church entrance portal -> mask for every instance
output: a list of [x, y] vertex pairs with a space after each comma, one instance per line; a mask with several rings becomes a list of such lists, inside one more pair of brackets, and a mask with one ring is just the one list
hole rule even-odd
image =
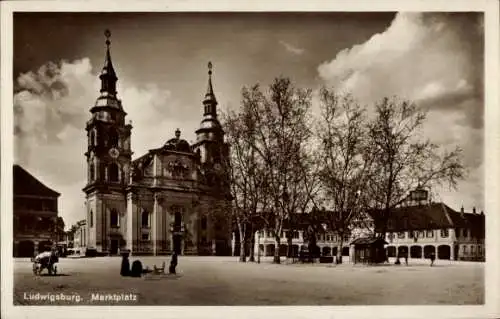
[[118, 254], [119, 242], [119, 240], [117, 239], [111, 239], [110, 242], [110, 247], [109, 252], [111, 255], [115, 255]]

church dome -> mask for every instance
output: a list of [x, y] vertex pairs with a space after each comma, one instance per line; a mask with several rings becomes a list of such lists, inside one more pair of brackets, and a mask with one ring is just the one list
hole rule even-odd
[[189, 144], [186, 140], [180, 138], [180, 133], [181, 133], [179, 129], [178, 128], [175, 132], [175, 137], [168, 140], [164, 145], [164, 149], [169, 150], [180, 152], [184, 152], [188, 153], [191, 152], [191, 148]]

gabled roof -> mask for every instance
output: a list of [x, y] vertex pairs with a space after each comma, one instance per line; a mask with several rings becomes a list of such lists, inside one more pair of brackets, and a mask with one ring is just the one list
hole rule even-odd
[[[396, 232], [410, 229], [414, 230], [425, 229], [456, 228], [470, 227], [477, 224], [480, 228], [481, 220], [484, 225], [484, 215], [458, 212], [452, 209], [444, 203], [430, 203], [430, 204], [414, 206], [400, 207], [393, 209], [387, 227], [387, 231], [391, 231]], [[382, 226], [377, 218], [377, 211], [371, 211], [370, 214], [375, 221], [375, 231], [380, 233]]]
[[18, 165], [14, 165], [13, 170], [13, 191], [14, 195], [28, 195], [50, 197], [57, 197], [61, 194], [53, 190], [46, 186], [32, 175], [20, 166]]

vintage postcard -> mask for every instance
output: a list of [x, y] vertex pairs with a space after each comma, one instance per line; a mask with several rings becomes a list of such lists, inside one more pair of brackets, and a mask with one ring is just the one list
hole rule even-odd
[[349, 1], [288, 3], [283, 1], [197, 3], [193, 1], [166, 2], [2, 1], [1, 177], [2, 201], [2, 318], [136, 316], [145, 311], [153, 318], [253, 317], [486, 318], [499, 316], [498, 205], [500, 122], [498, 87], [499, 55], [499, 6], [497, 1]]

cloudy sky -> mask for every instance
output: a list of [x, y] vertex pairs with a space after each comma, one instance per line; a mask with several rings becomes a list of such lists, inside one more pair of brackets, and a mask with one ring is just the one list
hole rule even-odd
[[267, 85], [278, 75], [288, 76], [299, 86], [315, 89], [324, 84], [351, 92], [364, 104], [369, 105], [384, 96], [395, 95], [413, 100], [430, 113], [425, 133], [446, 150], [459, 144], [465, 151], [465, 163], [469, 170], [468, 179], [460, 183], [458, 191], [438, 190], [439, 198], [458, 211], [462, 205], [469, 211], [475, 206], [483, 210], [483, 27], [482, 14], [390, 13], [81, 13], [14, 13], [14, 72], [15, 160], [50, 187], [62, 193], [60, 200], [60, 212], [69, 226], [84, 217], [85, 156], [86, 138], [84, 126], [90, 115], [89, 111], [98, 95], [98, 74], [103, 63], [105, 46], [103, 31], [108, 27], [112, 32], [111, 54], [118, 77], [118, 93], [129, 119], [133, 121], [132, 146], [137, 157], [151, 148], [157, 147], [173, 136], [176, 128], [180, 128], [185, 139], [192, 141], [202, 115], [202, 99], [206, 89], [208, 60], [214, 64], [214, 90], [222, 109], [239, 107], [241, 87], [258, 83]]

